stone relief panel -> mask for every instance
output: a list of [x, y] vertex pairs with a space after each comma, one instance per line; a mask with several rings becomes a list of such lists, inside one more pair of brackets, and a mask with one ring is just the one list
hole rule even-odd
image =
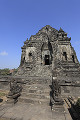
[[33, 62], [35, 54], [36, 54], [36, 48], [34, 47], [27, 47], [26, 50], [25, 61], [28, 62]]
[[72, 53], [74, 52], [71, 50], [71, 46], [69, 45], [58, 45], [58, 46], [60, 53], [59, 51], [60, 56], [59, 54], [59, 59], [63, 60], [64, 61], [70, 61], [74, 62], [75, 61], [75, 57]]

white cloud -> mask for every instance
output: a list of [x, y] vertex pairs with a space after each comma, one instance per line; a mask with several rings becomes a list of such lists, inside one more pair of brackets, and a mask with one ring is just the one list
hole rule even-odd
[[0, 55], [3, 56], [7, 56], [9, 54], [5, 51], [1, 52], [0, 51]]

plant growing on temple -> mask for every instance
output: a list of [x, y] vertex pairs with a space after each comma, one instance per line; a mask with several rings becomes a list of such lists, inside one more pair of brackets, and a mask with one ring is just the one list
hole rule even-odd
[[80, 99], [79, 97], [76, 103], [77, 106], [80, 107]]
[[79, 97], [76, 103], [76, 106], [75, 106], [78, 114], [80, 115], [80, 99]]

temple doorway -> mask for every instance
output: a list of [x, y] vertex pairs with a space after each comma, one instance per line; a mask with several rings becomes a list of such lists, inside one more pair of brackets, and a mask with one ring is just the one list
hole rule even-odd
[[45, 55], [45, 65], [49, 65], [50, 64], [49, 61], [49, 55]]

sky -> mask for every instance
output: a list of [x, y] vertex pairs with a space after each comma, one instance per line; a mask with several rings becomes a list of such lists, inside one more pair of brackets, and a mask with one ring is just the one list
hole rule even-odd
[[71, 37], [71, 43], [74, 48], [76, 52], [77, 57], [80, 63], [80, 0], [0, 0], [0, 69], [6, 68], [10, 68], [11, 69], [19, 67], [21, 58], [21, 48], [28, 37], [28, 39], [29, 39], [31, 35], [35, 35], [41, 28], [47, 25], [49, 25], [54, 28], [58, 30], [60, 29], [60, 26], [67, 34], [68, 32], [68, 37]]

